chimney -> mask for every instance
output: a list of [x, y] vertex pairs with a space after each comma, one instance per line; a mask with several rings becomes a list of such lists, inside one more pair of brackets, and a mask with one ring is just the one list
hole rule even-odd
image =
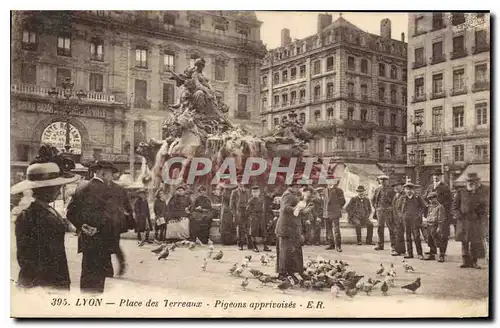
[[403, 33], [405, 32], [401, 33], [401, 41], [404, 42], [405, 42], [405, 33]]
[[380, 29], [380, 36], [385, 39], [391, 39], [391, 22], [388, 18], [381, 20]]
[[325, 13], [323, 14], [318, 14], [317, 29], [317, 33], [321, 32], [325, 27], [329, 26], [332, 22], [332, 15], [330, 14]]
[[281, 31], [281, 45], [282, 47], [291, 44], [290, 30], [286, 28], [283, 28]]

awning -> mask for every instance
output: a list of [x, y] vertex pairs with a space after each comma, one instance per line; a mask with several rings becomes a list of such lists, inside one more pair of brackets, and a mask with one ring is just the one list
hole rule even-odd
[[345, 163], [346, 166], [348, 171], [355, 174], [362, 175], [372, 178], [376, 178], [381, 175], [384, 175], [384, 172], [379, 169], [376, 164], [371, 164]]
[[344, 191], [345, 196], [348, 201], [352, 197], [353, 197], [357, 194], [356, 190], [359, 185], [364, 186], [367, 193], [368, 197], [371, 197], [375, 189], [378, 186], [377, 177], [384, 174], [377, 166], [376, 164], [368, 164], [348, 163], [344, 163], [345, 167], [341, 181], [340, 186]]
[[490, 182], [490, 165], [488, 164], [470, 164], [455, 181], [456, 184], [465, 184], [466, 182], [467, 175], [472, 172], [477, 173], [481, 180], [480, 181], [484, 183], [489, 184]]

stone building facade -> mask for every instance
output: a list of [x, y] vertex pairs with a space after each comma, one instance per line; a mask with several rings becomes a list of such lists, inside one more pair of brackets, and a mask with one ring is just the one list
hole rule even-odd
[[[453, 185], [457, 179], [464, 181], [460, 176], [471, 170], [478, 172], [485, 181], [489, 182], [490, 144], [490, 31], [489, 14], [485, 13], [410, 13], [409, 20], [408, 69], [409, 73], [408, 88], [409, 92], [408, 121], [408, 153], [420, 152], [421, 163], [420, 174], [422, 183], [429, 181], [433, 170], [442, 166], [445, 172], [446, 181]], [[416, 117], [420, 117], [423, 123], [418, 142], [412, 123]], [[410, 167], [415, 165], [409, 160]]]
[[162, 123], [168, 114], [167, 106], [174, 103], [181, 91], [170, 78], [169, 70], [181, 73], [200, 56], [206, 60], [205, 74], [215, 90], [221, 92], [230, 109], [229, 116], [233, 122], [261, 128], [259, 108], [260, 90], [260, 60], [265, 54], [265, 48], [260, 40], [260, 23], [253, 12], [211, 11], [91, 11], [53, 12], [43, 11], [23, 12], [15, 11], [13, 15], [12, 44], [12, 75], [11, 96], [12, 100], [11, 159], [18, 166], [32, 159], [41, 141], [52, 141], [62, 148], [66, 119], [47, 92], [53, 88], [62, 96], [61, 83], [68, 77], [74, 82], [73, 101], [77, 90], [83, 90], [86, 94], [78, 104], [72, 103], [74, 109], [70, 114], [72, 152], [79, 154], [82, 162], [99, 158], [120, 162], [126, 168], [133, 155], [133, 145], [151, 138], [162, 139]]
[[393, 40], [391, 34], [391, 24], [388, 19], [382, 20], [379, 35], [367, 33], [340, 16], [334, 23], [330, 14], [318, 14], [317, 33], [307, 38], [292, 41], [289, 29], [282, 30], [280, 47], [269, 52], [264, 61], [261, 70], [261, 110], [262, 122], [270, 131], [293, 110], [305, 124], [306, 128], [315, 135], [315, 140], [309, 144], [309, 153], [340, 162], [351, 163], [379, 164], [379, 167], [391, 173], [395, 170], [404, 174], [406, 122], [406, 89], [407, 47], [402, 34], [402, 40]]

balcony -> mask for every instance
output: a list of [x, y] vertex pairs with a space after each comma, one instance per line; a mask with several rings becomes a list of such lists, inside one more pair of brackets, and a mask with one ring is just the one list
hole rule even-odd
[[241, 111], [235, 111], [234, 116], [234, 118], [239, 119], [250, 119], [251, 117], [251, 113], [247, 111], [243, 111], [239, 110]]
[[457, 89], [451, 89], [450, 91], [450, 95], [452, 96], [456, 96], [460, 95], [467, 94], [468, 90], [469, 89], [465, 86], [461, 87], [463, 88]]
[[[30, 84], [11, 84], [11, 92], [15, 94], [33, 96], [50, 98], [48, 93], [52, 88], [41, 87], [41, 86]], [[114, 95], [107, 94], [100, 92], [88, 92], [87, 90], [85, 97], [81, 98], [83, 102], [113, 104], [120, 103], [116, 101]], [[55, 88], [58, 93], [58, 98], [64, 98], [64, 90], [61, 88]], [[77, 91], [75, 90], [73, 93], [71, 98], [79, 99], [76, 95]]]
[[151, 100], [145, 99], [136, 99], [134, 102], [134, 106], [135, 108], [144, 109], [151, 109]]
[[468, 54], [466, 49], [458, 49], [460, 50], [455, 50], [451, 52], [450, 53], [450, 59], [453, 60], [461, 58], [466, 57]]
[[422, 94], [420, 95], [416, 95], [412, 96], [412, 103], [414, 103], [423, 102], [427, 100], [427, 96], [426, 94]]
[[485, 43], [481, 44], [476, 44], [476, 45], [472, 47], [472, 53], [475, 54], [481, 53], [484, 52], [489, 52], [490, 50], [490, 44], [488, 43]]
[[440, 54], [436, 56], [433, 56], [431, 59], [431, 65], [437, 64], [443, 62], [447, 61], [446, 60], [446, 56], [444, 54]]
[[319, 121], [311, 122], [306, 124], [305, 127], [308, 131], [312, 132], [332, 129], [336, 127], [338, 123], [336, 120], [317, 120]]
[[344, 128], [354, 130], [374, 130], [377, 126], [374, 122], [370, 122], [358, 120], [348, 119], [342, 119], [338, 121], [338, 125]]
[[472, 92], [477, 92], [487, 90], [491, 89], [490, 88], [490, 82], [488, 81], [479, 81], [481, 82], [476, 82], [474, 83], [472, 88]]
[[428, 64], [424, 61], [420, 61], [422, 62], [414, 62], [412, 63], [412, 67], [413, 69], [417, 69], [423, 67], [424, 67]]
[[446, 97], [446, 92], [443, 90], [439, 91], [441, 92], [432, 92], [430, 98], [431, 100], [438, 99]]
[[488, 155], [484, 155], [480, 156], [476, 155], [469, 161], [469, 163], [474, 164], [490, 163], [490, 156]]

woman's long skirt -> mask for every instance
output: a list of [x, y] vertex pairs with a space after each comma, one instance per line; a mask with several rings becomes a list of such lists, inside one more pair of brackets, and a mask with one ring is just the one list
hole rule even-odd
[[304, 271], [303, 264], [303, 258], [302, 247], [300, 238], [278, 237], [276, 241], [277, 253], [277, 259], [276, 270], [278, 274], [289, 275], [296, 273], [300, 273]]

